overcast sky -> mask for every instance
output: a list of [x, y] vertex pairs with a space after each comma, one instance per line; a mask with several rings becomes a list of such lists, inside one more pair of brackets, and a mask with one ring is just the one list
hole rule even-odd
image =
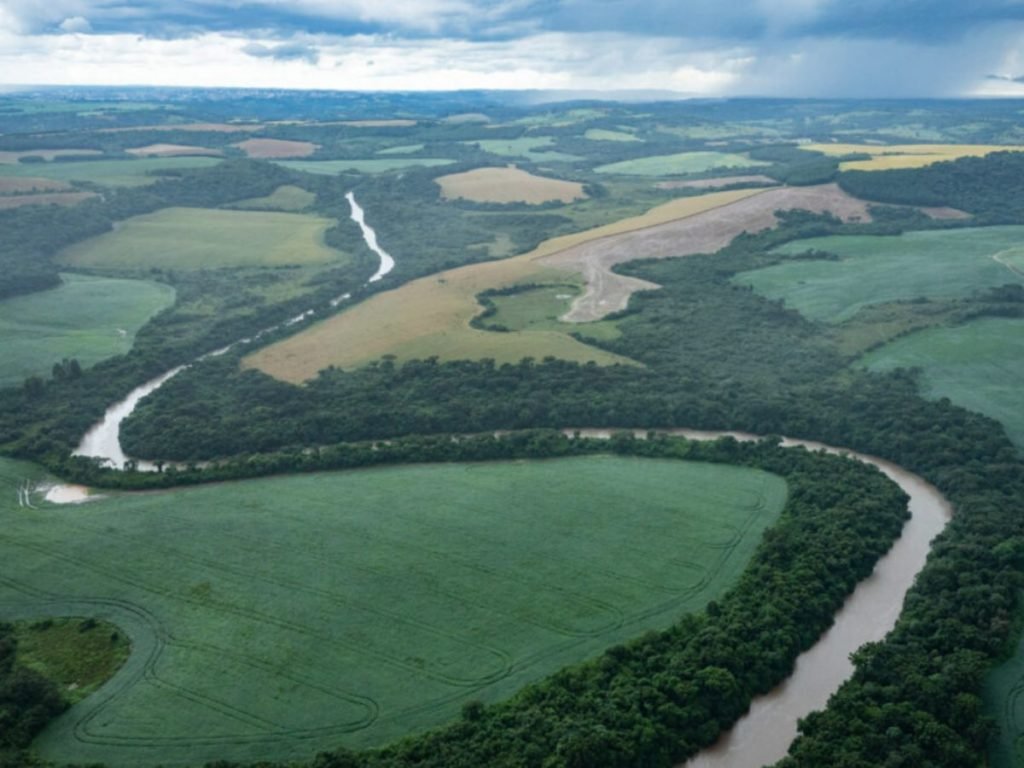
[[667, 89], [695, 95], [848, 96], [931, 96], [1024, 95], [1024, 0], [566, 0], [0, 0], [0, 84], [137, 84], [349, 89], [458, 89], [462, 88]]

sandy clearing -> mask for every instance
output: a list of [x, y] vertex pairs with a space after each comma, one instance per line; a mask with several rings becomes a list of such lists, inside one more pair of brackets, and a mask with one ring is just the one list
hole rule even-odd
[[190, 156], [218, 156], [222, 154], [220, 150], [197, 146], [162, 143], [157, 143], [125, 150], [127, 153], [139, 157], [167, 157]]
[[311, 142], [263, 138], [253, 138], [232, 145], [241, 149], [251, 158], [264, 159], [282, 159], [310, 157], [320, 146]]
[[779, 182], [769, 177], [762, 175], [741, 175], [743, 176], [720, 177], [687, 181], [671, 181], [659, 182], [655, 186], [660, 189], [668, 190], [675, 189], [715, 189], [737, 184], [763, 184], [777, 186]]
[[60, 157], [75, 156], [96, 156], [104, 154], [99, 150], [91, 149], [80, 149], [68, 148], [66, 149], [41, 149], [17, 152], [5, 151], [0, 151], [0, 163], [5, 164], [17, 164], [22, 157], [42, 157], [48, 162]]
[[119, 133], [137, 131], [175, 131], [228, 133], [237, 132], [253, 132], [261, 129], [264, 125], [260, 124], [198, 123], [189, 123], [185, 124], [162, 124], [99, 129], [98, 133]]
[[870, 221], [867, 203], [849, 196], [834, 183], [820, 186], [745, 190], [748, 196], [726, 205], [706, 210], [692, 216], [642, 230], [579, 245], [542, 260], [545, 265], [583, 273], [587, 288], [574, 302], [569, 312], [560, 319], [566, 322], [591, 322], [626, 308], [632, 292], [658, 287], [648, 282], [615, 274], [612, 269], [615, 265], [640, 259], [678, 257], [719, 251], [744, 231], [752, 233], [775, 226], [778, 221], [775, 212], [779, 210], [802, 209], [818, 213], [830, 212], [846, 221]]
[[0, 176], [0, 195], [19, 194], [26, 194], [36, 192], [54, 192], [68, 190], [72, 187], [68, 182], [38, 177], [10, 177]]
[[464, 173], [447, 175], [436, 179], [442, 190], [442, 196], [446, 199], [465, 199], [480, 202], [509, 203], [518, 202], [533, 204], [555, 201], [567, 203], [587, 197], [581, 183], [534, 175], [514, 167], [492, 167], [475, 169]]
[[931, 218], [937, 220], [961, 220], [971, 218], [971, 214], [961, 210], [950, 207], [919, 207], [919, 210]]
[[9, 209], [32, 205], [46, 205], [53, 204], [67, 207], [72, 206], [97, 196], [95, 192], [56, 192], [51, 193], [20, 195], [14, 195], [0, 196], [0, 209]]

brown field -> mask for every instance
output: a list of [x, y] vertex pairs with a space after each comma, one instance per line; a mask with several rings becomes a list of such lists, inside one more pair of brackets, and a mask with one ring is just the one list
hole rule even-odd
[[[470, 328], [469, 321], [482, 310], [475, 297], [483, 290], [528, 282], [565, 282], [566, 270], [547, 267], [540, 260], [578, 245], [692, 216], [752, 195], [765, 194], [763, 190], [739, 190], [674, 200], [638, 216], [593, 229], [547, 240], [533, 251], [512, 258], [460, 267], [413, 281], [394, 290], [381, 293], [290, 338], [264, 348], [243, 359], [243, 367], [257, 368], [282, 380], [298, 383], [312, 378], [329, 364], [350, 369], [390, 354], [400, 361], [435, 355], [444, 360], [492, 358], [500, 362], [515, 362], [528, 355], [539, 359], [549, 355], [563, 359], [604, 364], [630, 361], [584, 344], [561, 331], [523, 331], [496, 333]], [[367, 216], [372, 224], [372, 210]]]
[[370, 119], [367, 120], [340, 121], [339, 124], [348, 126], [359, 127], [411, 127], [417, 124], [417, 120], [407, 119]]
[[583, 273], [587, 288], [574, 302], [569, 312], [560, 319], [566, 322], [580, 323], [594, 321], [626, 308], [630, 294], [656, 286], [648, 282], [615, 274], [612, 269], [615, 265], [639, 259], [678, 257], [719, 251], [744, 231], [753, 233], [777, 225], [777, 210], [803, 209], [818, 213], [829, 212], [847, 221], [870, 221], [867, 204], [846, 194], [835, 183], [820, 186], [741, 190], [682, 199], [694, 201], [725, 195], [738, 195], [732, 201], [700, 211], [691, 216], [641, 230], [578, 245], [543, 259], [545, 265]]
[[251, 158], [264, 159], [278, 159], [303, 158], [311, 155], [321, 146], [311, 142], [274, 139], [266, 138], [252, 138], [233, 145], [241, 149]]
[[220, 150], [196, 146], [160, 143], [125, 150], [127, 153], [139, 157], [159, 157], [198, 156], [219, 156], [223, 153]]
[[253, 132], [262, 129], [262, 124], [195, 123], [185, 124], [165, 124], [99, 129], [99, 133], [119, 133], [137, 131], [170, 131], [175, 130], [193, 132], [231, 133], [236, 132]]
[[760, 184], [776, 186], [780, 183], [769, 177], [762, 175], [745, 175], [741, 176], [720, 177], [687, 181], [669, 181], [659, 182], [655, 186], [660, 189], [668, 190], [675, 189], [714, 189], [737, 184]]
[[825, 143], [812, 144], [800, 145], [804, 149], [821, 152], [831, 156], [838, 156], [857, 153], [869, 154], [873, 159], [845, 162], [840, 165], [841, 170], [860, 170], [869, 171], [924, 167], [935, 163], [954, 160], [964, 157], [978, 157], [1000, 151], [1024, 151], [1024, 147], [1013, 145], [912, 144], [892, 145]]
[[69, 149], [42, 149], [18, 152], [0, 151], [0, 163], [7, 164], [17, 164], [22, 157], [31, 156], [43, 157], [47, 161], [51, 161], [57, 158], [67, 156], [94, 156], [103, 154], [101, 151], [93, 149]]
[[552, 201], [568, 203], [578, 199], [586, 198], [582, 184], [534, 175], [514, 167], [497, 168], [497, 167], [476, 169], [467, 172], [440, 177], [435, 181], [440, 185], [444, 199], [465, 199], [478, 202], [510, 203], [517, 202], [536, 204]]
[[36, 177], [24, 177], [0, 176], [0, 195], [11, 195], [26, 194], [36, 192], [53, 192], [71, 189], [69, 182]]
[[0, 196], [0, 209], [7, 209], [33, 205], [46, 205], [53, 204], [67, 207], [75, 205], [87, 199], [98, 196], [93, 192], [58, 192], [54, 193]]

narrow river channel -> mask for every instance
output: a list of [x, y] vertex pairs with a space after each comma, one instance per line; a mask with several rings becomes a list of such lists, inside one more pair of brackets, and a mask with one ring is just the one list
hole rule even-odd
[[[824, 707], [828, 699], [854, 671], [848, 656], [865, 643], [882, 639], [895, 626], [905, 595], [925, 562], [932, 540], [944, 528], [952, 513], [950, 504], [929, 482], [885, 460], [813, 442], [785, 439], [782, 444], [846, 455], [876, 466], [908, 494], [911, 517], [891, 550], [879, 560], [872, 574], [860, 583], [835, 616], [834, 624], [813, 647], [798, 657], [793, 674], [779, 687], [754, 701], [748, 713], [717, 743], [688, 762], [684, 768], [762, 768], [783, 758], [797, 733], [797, 721], [813, 711]], [[83, 438], [75, 454], [100, 458], [121, 470], [128, 460], [120, 447], [120, 423], [132, 413], [139, 401], [189, 366], [179, 366], [135, 389], [123, 400], [111, 406], [102, 419]], [[380, 267], [368, 282], [377, 281], [394, 268], [394, 260], [378, 246], [374, 230], [365, 224], [364, 212], [351, 193], [347, 194], [354, 220], [358, 223], [368, 246], [381, 258]], [[691, 439], [710, 440], [729, 435], [739, 440], [756, 440], [758, 436], [735, 432], [710, 432], [676, 429], [666, 432]], [[570, 435], [578, 431], [583, 437], [608, 438], [613, 433], [609, 429], [565, 430]], [[155, 470], [155, 464], [139, 461], [139, 469]], [[229, 347], [211, 354], [224, 353]]]

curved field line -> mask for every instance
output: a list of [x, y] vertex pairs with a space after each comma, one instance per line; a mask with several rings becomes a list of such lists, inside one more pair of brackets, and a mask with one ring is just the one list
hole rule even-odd
[[1019, 276], [1024, 276], [1024, 271], [1013, 264], [1005, 260], [1004, 256], [1013, 251], [1020, 251], [1020, 248], [1013, 248], [1004, 250], [992, 255], [992, 259], [997, 263], [1006, 268], [1016, 275]]

